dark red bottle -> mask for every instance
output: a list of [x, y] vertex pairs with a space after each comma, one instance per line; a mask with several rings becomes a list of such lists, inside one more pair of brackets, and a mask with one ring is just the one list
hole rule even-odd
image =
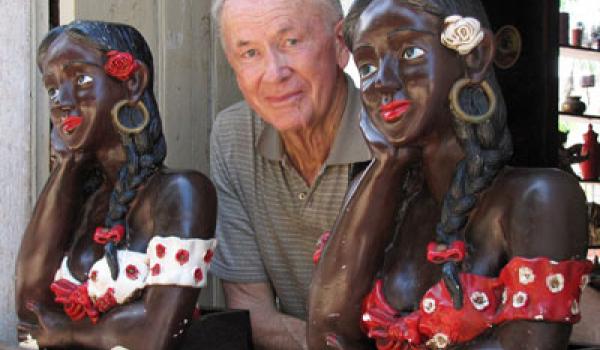
[[596, 180], [598, 177], [598, 159], [599, 145], [597, 139], [598, 134], [594, 132], [592, 124], [589, 124], [588, 131], [587, 133], [583, 134], [584, 142], [581, 153], [582, 153], [582, 156], [588, 156], [588, 159], [580, 164], [580, 167], [583, 180]]

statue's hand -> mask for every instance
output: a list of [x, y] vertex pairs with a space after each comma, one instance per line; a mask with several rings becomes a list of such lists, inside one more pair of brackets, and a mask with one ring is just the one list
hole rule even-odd
[[395, 145], [386, 138], [373, 124], [366, 111], [362, 108], [360, 116], [360, 124], [361, 130], [371, 150], [371, 152], [374, 158], [385, 163], [393, 162], [397, 165], [405, 166], [420, 159], [421, 151], [418, 147], [410, 146], [401, 146]]
[[53, 170], [55, 166], [60, 166], [74, 170], [79, 170], [92, 163], [93, 159], [93, 155], [79, 150], [70, 150], [68, 147], [60, 137], [55, 127], [53, 128], [50, 137], [51, 149], [50, 153], [51, 167]]
[[27, 309], [35, 314], [38, 323], [33, 323], [21, 321], [17, 326], [18, 338], [19, 342], [31, 341], [34, 339], [38, 343], [40, 347], [45, 347], [64, 346], [69, 344], [69, 326], [71, 321], [66, 315], [48, 310], [40, 304], [36, 302], [28, 302]]

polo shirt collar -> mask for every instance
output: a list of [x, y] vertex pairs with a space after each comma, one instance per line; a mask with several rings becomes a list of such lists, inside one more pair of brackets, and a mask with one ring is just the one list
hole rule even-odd
[[[359, 92], [350, 77], [346, 76], [347, 84], [347, 97], [344, 112], [330, 152], [324, 165], [336, 165], [354, 163], [368, 161], [372, 158], [370, 151], [360, 129], [359, 122], [359, 116], [361, 105]], [[285, 157], [283, 143], [277, 130], [271, 125], [265, 122], [264, 127], [257, 141], [257, 147], [260, 154], [267, 159], [275, 161], [283, 161]]]

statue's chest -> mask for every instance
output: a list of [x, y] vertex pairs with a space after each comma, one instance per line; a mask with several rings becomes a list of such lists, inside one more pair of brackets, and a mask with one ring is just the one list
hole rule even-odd
[[102, 257], [104, 253], [104, 246], [97, 243], [92, 239], [96, 228], [104, 225], [105, 219], [108, 209], [108, 194], [99, 193], [91, 196], [82, 209], [81, 216], [81, 220], [73, 235], [73, 239], [69, 249], [65, 252], [68, 259], [68, 266], [71, 273], [75, 278], [82, 282], [87, 278], [87, 274], [94, 263]]
[[[429, 262], [426, 257], [428, 244], [435, 240], [435, 229], [440, 217], [440, 210], [433, 200], [424, 198], [407, 213], [397, 237], [387, 254], [383, 274], [383, 292], [389, 305], [402, 313], [408, 313], [417, 310], [424, 294], [442, 279], [442, 266]], [[505, 261], [501, 248], [496, 244], [489, 244], [493, 239], [487, 234], [486, 225], [475, 225], [478, 227], [468, 229], [465, 235], [467, 246], [467, 255], [461, 266], [463, 271], [489, 277], [496, 277]]]

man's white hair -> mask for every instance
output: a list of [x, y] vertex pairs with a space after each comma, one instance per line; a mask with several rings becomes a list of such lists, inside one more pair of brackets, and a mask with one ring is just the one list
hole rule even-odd
[[[330, 9], [331, 19], [334, 23], [338, 21], [343, 18], [343, 9], [340, 0], [313, 0], [311, 1], [320, 2], [326, 6]], [[221, 36], [221, 18], [222, 12], [224, 5], [227, 0], [214, 0], [211, 9], [211, 15], [216, 27], [218, 31], [219, 36]]]

